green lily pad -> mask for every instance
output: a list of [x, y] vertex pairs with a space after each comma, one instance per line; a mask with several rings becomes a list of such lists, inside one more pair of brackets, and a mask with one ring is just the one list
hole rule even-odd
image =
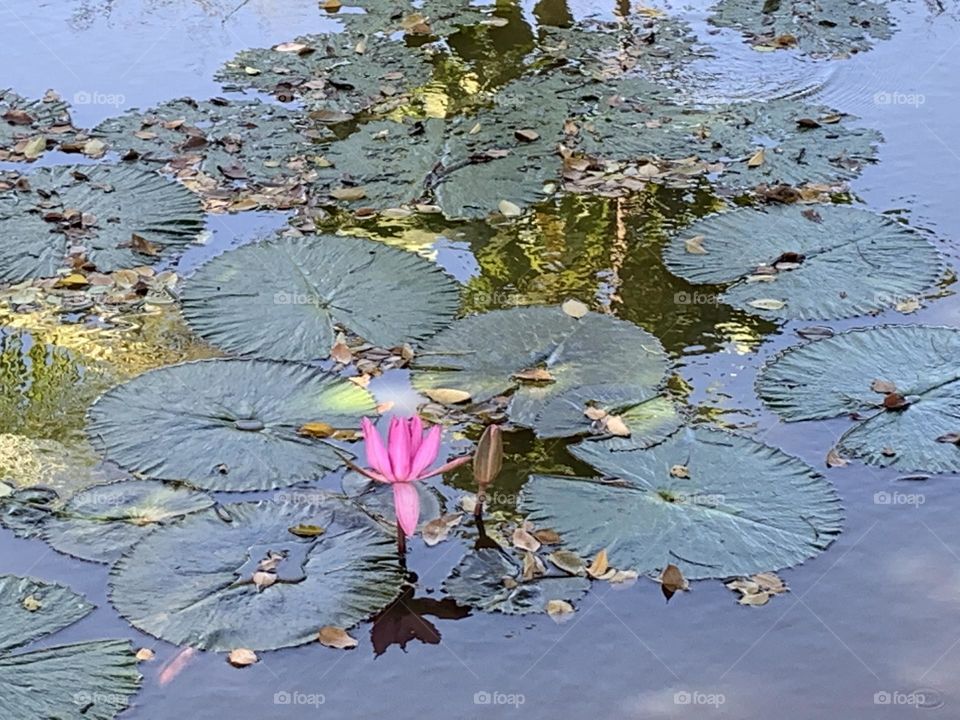
[[144, 112], [133, 112], [103, 121], [94, 130], [92, 134], [108, 143], [109, 147], [125, 156], [134, 155], [149, 161], [167, 162], [184, 157], [200, 157], [199, 168], [219, 183], [229, 185], [234, 181], [266, 183], [299, 176], [305, 170], [302, 157], [310, 153], [312, 143], [332, 138], [332, 133], [323, 126], [308, 123], [302, 113], [258, 101], [215, 100], [198, 102], [188, 97], [163, 103]]
[[[508, 411], [512, 421], [535, 430], [540, 437], [557, 437], [588, 432], [590, 422], [583, 413], [590, 403], [610, 404], [610, 397], [617, 409], [625, 409], [654, 398], [668, 366], [666, 356], [657, 339], [629, 322], [591, 312], [579, 319], [567, 315], [560, 307], [528, 307], [494, 311], [461, 319], [427, 343], [415, 357], [413, 383], [417, 389], [429, 393], [441, 388], [468, 392], [472, 402], [483, 402], [501, 394], [513, 394]], [[531, 379], [531, 372], [539, 373], [541, 380]]]
[[[260, 651], [300, 645], [316, 640], [318, 628], [327, 625], [348, 628], [385, 607], [397, 596], [406, 575], [397, 562], [392, 539], [362, 513], [343, 500], [329, 498], [319, 503], [241, 503], [223, 506], [220, 513], [207, 512], [190, 515], [177, 524], [160, 528], [146, 537], [115, 565], [111, 580], [111, 600], [121, 614], [138, 629], [177, 645], [187, 645], [220, 652], [242, 647]], [[272, 556], [272, 581], [255, 585], [253, 575]], [[299, 525], [315, 525], [326, 529], [317, 537], [301, 537], [288, 530]]]
[[540, 577], [530, 580], [522, 580], [522, 567], [506, 551], [484, 548], [467, 555], [444, 582], [444, 590], [460, 604], [474, 607], [485, 612], [497, 612], [510, 615], [523, 615], [546, 612], [547, 603], [552, 600], [576, 601], [586, 594], [590, 586], [590, 581], [583, 577], [559, 576]]
[[51, 516], [62, 504], [60, 496], [53, 490], [44, 487], [34, 488], [18, 488], [0, 498], [0, 525], [8, 529], [18, 537], [30, 539], [42, 537], [46, 523]]
[[[694, 284], [727, 285], [721, 301], [765, 318], [810, 319], [844, 318], [875, 312], [917, 296], [934, 285], [943, 271], [938, 251], [920, 235], [889, 218], [854, 207], [829, 205], [804, 207], [793, 205], [771, 207], [765, 211], [743, 208], [709, 217], [687, 228], [664, 248], [664, 260], [673, 273]], [[691, 247], [690, 238], [698, 239]]]
[[670, 563], [677, 565], [688, 579], [719, 578], [791, 567], [819, 554], [839, 535], [842, 517], [841, 503], [833, 486], [803, 462], [754, 440], [720, 431], [692, 428], [680, 432], [653, 448], [623, 450], [608, 442], [584, 442], [570, 449], [576, 457], [592, 465], [609, 480], [534, 475], [525, 486], [520, 506], [538, 526], [551, 527], [559, 533], [567, 548], [588, 558], [606, 548], [613, 566], [654, 575]]
[[[20, 96], [8, 90], [0, 90], [0, 161], [33, 161], [40, 153], [31, 153], [25, 154], [17, 149], [21, 142], [43, 137], [50, 143], [75, 135], [67, 104], [53, 95], [34, 101]], [[65, 130], [70, 132], [64, 135]]]
[[[770, 0], [760, 3], [753, 0], [721, 0], [714, 7], [710, 22], [718, 27], [731, 27], [744, 33], [752, 45], [772, 49], [798, 46], [802, 51], [818, 55], [848, 55], [870, 49], [875, 40], [888, 39], [892, 34], [892, 23], [886, 3], [869, 0]], [[792, 37], [794, 42], [776, 42], [784, 36]]]
[[91, 487], [72, 497], [62, 510], [45, 524], [44, 536], [49, 545], [60, 552], [92, 562], [112, 563], [143, 537], [158, 527], [172, 522], [184, 516], [210, 508], [215, 504], [210, 496], [183, 486], [147, 480], [133, 480]]
[[[76, 247], [84, 247], [85, 254], [102, 272], [152, 263], [193, 242], [204, 229], [203, 215], [198, 199], [184, 187], [153, 173], [132, 166], [80, 165], [42, 168], [25, 176], [27, 188], [23, 186], [0, 196], [0, 282], [13, 283], [29, 279], [55, 276], [57, 270], [68, 265], [68, 251]], [[145, 245], [134, 244], [137, 237], [145, 241]]]
[[202, 489], [230, 491], [257, 490], [284, 487], [319, 477], [342, 463], [335, 448], [329, 443], [300, 436], [298, 430], [308, 422], [325, 422], [337, 429], [357, 429], [361, 417], [376, 412], [371, 394], [348, 381], [305, 365], [259, 360], [219, 359], [184, 363], [149, 371], [108, 392], [90, 409], [88, 430], [92, 443], [111, 460], [130, 471], [159, 480], [185, 480]]
[[270, 48], [261, 48], [241, 51], [219, 71], [216, 77], [228, 91], [253, 89], [277, 95], [282, 101], [298, 97], [310, 108], [321, 113], [353, 114], [367, 110], [376, 111], [381, 104], [390, 107], [402, 104], [406, 90], [426, 83], [430, 77], [430, 65], [424, 52], [383, 36], [343, 33], [328, 35], [310, 35]]
[[130, 697], [136, 693], [141, 680], [129, 642], [117, 640], [86, 642], [15, 653], [11, 651], [71, 625], [89, 614], [95, 608], [82, 597], [62, 585], [47, 583], [31, 578], [2, 575], [0, 579], [0, 688], [0, 718], [41, 720], [49, 718], [111, 720], [128, 706]]
[[[960, 347], [960, 329], [921, 326], [885, 326], [846, 332], [784, 351], [763, 369], [756, 384], [760, 399], [787, 422], [852, 416], [855, 424], [838, 440], [839, 454], [855, 457], [873, 465], [892, 466], [906, 471], [953, 472], [960, 470], [960, 448], [947, 437], [960, 431], [960, 376], [956, 361]], [[903, 397], [906, 403], [894, 402], [889, 410], [884, 404], [890, 390]]]
[[[863, 165], [876, 159], [876, 145], [882, 137], [874, 130], [849, 126], [842, 117], [829, 108], [803, 104], [788, 98], [760, 102], [719, 105], [706, 110], [672, 103], [660, 93], [663, 102], [651, 102], [657, 91], [647, 82], [620, 82], [616, 89], [625, 100], [611, 107], [601, 107], [585, 125], [580, 135], [579, 149], [591, 157], [618, 160], [652, 157], [673, 161], [693, 157], [722, 169], [716, 180], [717, 185], [733, 189], [747, 190], [763, 183], [770, 185], [783, 183], [794, 186], [810, 183], [833, 183], [857, 176]], [[762, 160], [756, 155], [761, 148], [763, 152]]]
[[352, 237], [324, 236], [302, 238], [283, 237], [245, 246], [215, 258], [192, 275], [183, 293], [184, 316], [193, 329], [213, 344], [232, 352], [276, 359], [310, 360], [328, 357], [335, 342], [338, 325], [377, 345], [388, 348], [421, 341], [449, 324], [457, 309], [457, 283], [432, 263], [409, 252], [364, 239]]

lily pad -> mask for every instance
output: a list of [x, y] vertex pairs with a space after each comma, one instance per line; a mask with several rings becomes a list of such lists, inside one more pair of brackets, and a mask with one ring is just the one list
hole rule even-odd
[[447, 326], [457, 310], [457, 283], [432, 263], [409, 252], [364, 239], [352, 237], [322, 236], [305, 238], [281, 238], [245, 246], [219, 256], [195, 272], [183, 292], [184, 314], [193, 329], [213, 344], [232, 352], [276, 359], [310, 360], [328, 357], [335, 342], [338, 325], [383, 348], [419, 342]]
[[111, 720], [128, 706], [130, 697], [136, 693], [141, 680], [129, 642], [107, 640], [56, 646], [28, 652], [10, 652], [15, 649], [65, 628], [89, 614], [95, 607], [66, 587], [29, 578], [4, 575], [0, 577], [0, 688], [0, 718], [38, 720], [49, 718]]
[[210, 496], [181, 485], [163, 483], [147, 480], [133, 480], [91, 487], [73, 496], [61, 511], [47, 521], [44, 527], [44, 539], [59, 552], [93, 562], [112, 563], [143, 537], [158, 527], [172, 522], [184, 516], [210, 508], [215, 504]]
[[590, 586], [590, 581], [582, 577], [558, 576], [541, 577], [530, 580], [522, 580], [522, 567], [505, 551], [485, 548], [466, 555], [445, 581], [443, 586], [446, 592], [460, 604], [474, 607], [485, 612], [498, 612], [510, 615], [522, 615], [546, 612], [547, 603], [552, 600], [576, 601], [586, 594]]
[[[241, 503], [223, 506], [220, 513], [207, 512], [191, 515], [174, 525], [163, 527], [147, 536], [116, 564], [111, 577], [111, 598], [118, 611], [138, 629], [177, 645], [190, 645], [204, 650], [225, 651], [240, 647], [260, 651], [300, 645], [316, 640], [318, 628], [328, 625], [346, 629], [385, 607], [399, 594], [405, 575], [397, 561], [391, 537], [345, 501], [329, 498], [320, 503]], [[289, 530], [300, 525], [320, 526], [326, 531], [317, 537], [300, 537]], [[258, 588], [252, 576], [268, 562], [273, 581]]]
[[253, 89], [276, 95], [282, 100], [300, 99], [315, 112], [351, 114], [366, 110], [376, 111], [382, 103], [392, 107], [403, 104], [406, 90], [426, 83], [430, 77], [430, 65], [424, 52], [383, 36], [342, 33], [327, 35], [309, 35], [269, 48], [261, 48], [241, 51], [218, 72], [217, 77], [228, 90]]
[[[880, 466], [893, 466], [906, 471], [953, 472], [960, 470], [960, 446], [950, 441], [951, 434], [960, 432], [960, 376], [956, 361], [960, 347], [960, 329], [921, 326], [885, 326], [846, 332], [784, 351], [763, 369], [756, 385], [761, 400], [787, 422], [851, 416], [855, 424], [838, 440], [837, 452]], [[901, 401], [889, 402], [889, 396], [900, 396]]]
[[579, 134], [579, 149], [588, 155], [604, 159], [620, 160], [652, 157], [675, 161], [692, 157], [709, 164], [718, 172], [717, 184], [727, 188], [746, 190], [763, 183], [798, 186], [807, 183], [833, 183], [855, 177], [864, 165], [876, 159], [876, 145], [882, 137], [874, 130], [849, 126], [845, 121], [851, 119], [825, 107], [804, 104], [788, 98], [758, 102], [714, 106], [708, 110], [671, 103], [669, 96], [658, 102], [651, 102], [651, 83], [620, 82], [616, 89], [624, 100], [608, 107], [601, 106]]
[[287, 486], [319, 477], [342, 463], [335, 448], [326, 441], [303, 437], [297, 432], [305, 423], [322, 421], [337, 429], [357, 430], [360, 418], [376, 412], [371, 394], [348, 381], [305, 365], [259, 360], [221, 359], [185, 363], [149, 371], [106, 393], [90, 410], [88, 432], [94, 445], [110, 459], [130, 471], [159, 480], [185, 480], [202, 489], [231, 491], [258, 490]]
[[43, 168], [23, 177], [27, 182], [18, 184], [16, 189], [0, 196], [0, 282], [13, 283], [29, 279], [55, 276], [58, 269], [68, 265], [68, 253], [79, 248], [102, 272], [148, 264], [190, 244], [205, 229], [199, 200], [184, 187], [153, 173], [131, 166], [88, 165]]
[[605, 548], [616, 567], [654, 575], [670, 563], [677, 565], [688, 579], [719, 578], [793, 566], [819, 554], [839, 536], [842, 517], [841, 503], [833, 486], [805, 463], [751, 439], [720, 431], [692, 428], [680, 432], [653, 448], [623, 450], [608, 442], [584, 442], [570, 449], [576, 457], [594, 466], [608, 480], [534, 475], [524, 488], [521, 506], [535, 524], [556, 529], [568, 549], [589, 558]]
[[49, 93], [43, 99], [34, 101], [20, 96], [8, 90], [0, 90], [0, 161], [33, 161], [45, 150], [48, 143], [52, 145], [60, 140], [68, 137], [73, 138], [75, 133], [66, 103], [54, 94]]
[[199, 161], [198, 168], [220, 185], [232, 185], [234, 181], [265, 184], [300, 176], [306, 169], [303, 156], [310, 154], [312, 143], [332, 138], [332, 133], [323, 126], [306, 120], [304, 114], [255, 100], [245, 101], [218, 99], [199, 102], [188, 97], [163, 103], [144, 112], [133, 112], [103, 121], [92, 133], [107, 142], [110, 148], [126, 157], [133, 155], [143, 160], [188, 165]]
[[770, 50], [795, 47], [815, 55], [848, 55], [868, 50], [876, 40], [887, 39], [892, 36], [892, 23], [886, 3], [869, 0], [767, 0], [761, 3], [750, 0], [721, 0], [714, 7], [710, 22], [718, 27], [731, 27], [743, 32], [754, 47]]
[[919, 234], [883, 216], [853, 207], [825, 205], [805, 207], [791, 205], [771, 207], [765, 211], [743, 208], [709, 217], [688, 227], [665, 247], [664, 258], [668, 267], [680, 277], [694, 284], [728, 285], [721, 301], [762, 317], [810, 320], [842, 318], [874, 312], [917, 296], [935, 284], [943, 269], [937, 250]]
[[441, 388], [467, 392], [472, 402], [480, 403], [499, 395], [512, 394], [508, 412], [514, 423], [533, 428], [540, 437], [557, 437], [588, 432], [590, 420], [583, 413], [590, 404], [611, 404], [623, 410], [654, 398], [668, 366], [666, 356], [658, 340], [633, 324], [605, 315], [591, 312], [578, 319], [566, 314], [560, 307], [528, 307], [494, 311], [461, 319], [426, 343], [415, 359], [414, 386], [428, 394]]

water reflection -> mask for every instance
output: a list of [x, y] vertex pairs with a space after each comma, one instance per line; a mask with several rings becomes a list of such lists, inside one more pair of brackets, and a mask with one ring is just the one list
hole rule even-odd
[[451, 598], [438, 599], [426, 597], [414, 597], [414, 588], [406, 588], [401, 596], [374, 619], [370, 634], [375, 656], [380, 656], [392, 645], [398, 645], [404, 652], [408, 643], [415, 640], [425, 644], [438, 645], [441, 640], [441, 633], [434, 623], [427, 619], [427, 616], [445, 620], [457, 620], [470, 616], [470, 608], [461, 606]]

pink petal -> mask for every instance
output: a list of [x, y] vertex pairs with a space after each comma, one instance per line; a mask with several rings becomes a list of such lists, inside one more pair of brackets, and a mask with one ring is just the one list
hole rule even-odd
[[418, 523], [420, 507], [419, 498], [416, 486], [411, 482], [398, 482], [393, 484], [393, 493], [397, 520], [401, 529], [408, 538], [414, 535]]
[[439, 453], [441, 440], [441, 427], [437, 425], [429, 430], [413, 459], [410, 474], [412, 478], [418, 478], [436, 459]]
[[410, 462], [409, 439], [409, 433], [406, 420], [395, 416], [391, 421], [389, 429], [387, 447], [390, 460], [390, 464], [392, 479], [396, 482], [402, 482], [409, 479]]
[[445, 473], [458, 467], [472, 460], [473, 456], [471, 455], [465, 455], [453, 459], [444, 464], [432, 471], [417, 478], [420, 480], [424, 480]]
[[392, 477], [391, 472], [391, 466], [388, 453], [378, 432], [373, 424], [368, 418], [364, 417], [361, 421], [362, 430], [364, 438], [367, 462], [370, 467], [388, 480]]
[[423, 439], [423, 425], [419, 416], [416, 415], [411, 419], [409, 428], [410, 436], [410, 456], [414, 458], [420, 446]]

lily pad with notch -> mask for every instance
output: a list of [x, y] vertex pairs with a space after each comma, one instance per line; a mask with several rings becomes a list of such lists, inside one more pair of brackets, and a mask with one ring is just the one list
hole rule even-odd
[[[292, 647], [316, 640], [318, 628], [328, 625], [346, 629], [386, 607], [399, 594], [406, 575], [396, 558], [392, 537], [348, 501], [329, 496], [319, 502], [276, 502], [240, 503], [222, 506], [219, 513], [200, 512], [149, 534], [115, 565], [111, 578], [111, 600], [121, 614], [140, 630], [172, 643], [221, 652], [241, 647], [258, 651]], [[321, 526], [325, 533], [305, 538], [289, 530], [299, 526]]]
[[434, 264], [409, 252], [364, 238], [324, 236], [300, 238], [283, 237], [248, 245], [214, 258], [191, 277], [183, 292], [184, 317], [195, 331], [215, 345], [233, 353], [278, 359], [311, 360], [328, 357], [335, 343], [338, 325], [372, 343], [387, 348], [421, 341], [448, 325], [457, 310], [457, 283]]
[[960, 431], [960, 375], [956, 361], [960, 348], [960, 329], [925, 326], [882, 326], [853, 330], [785, 350], [765, 366], [757, 381], [757, 393], [765, 404], [787, 422], [850, 417], [855, 424], [840, 437], [836, 449], [841, 456], [858, 458], [869, 464], [895, 467], [905, 471], [960, 472], [960, 445], [954, 441]]
[[216, 502], [210, 496], [183, 485], [149, 480], [129, 480], [88, 488], [73, 496], [61, 510], [47, 520], [43, 528], [44, 539], [57, 551], [85, 560], [110, 564], [126, 552], [143, 537], [157, 528], [190, 514], [212, 508]]
[[511, 420], [522, 426], [533, 428], [541, 437], [559, 437], [590, 432], [590, 420], [583, 414], [588, 405], [614, 396], [623, 410], [654, 398], [667, 370], [667, 358], [658, 339], [631, 323], [593, 312], [575, 319], [556, 306], [512, 308], [463, 318], [425, 344], [414, 360], [413, 386], [427, 394], [442, 388], [467, 393], [474, 404], [502, 395], [513, 395], [508, 410]]
[[568, 549], [587, 558], [606, 548], [615, 566], [655, 576], [669, 563], [677, 565], [687, 579], [719, 578], [793, 566], [819, 554], [840, 535], [843, 508], [833, 486], [805, 463], [778, 450], [742, 436], [716, 430], [689, 427], [650, 449], [619, 449], [615, 443], [586, 441], [570, 448], [573, 455], [596, 468], [603, 478], [533, 475], [523, 490], [521, 508], [535, 524], [556, 529]]
[[497, 612], [509, 615], [523, 615], [546, 612], [547, 603], [552, 600], [575, 601], [583, 597], [590, 588], [590, 581], [582, 577], [572, 577], [568, 575], [545, 576], [527, 580], [522, 579], [522, 566], [505, 551], [492, 548], [483, 548], [466, 555], [443, 583], [444, 591], [460, 604], [474, 607], [484, 612]]
[[124, 710], [139, 687], [141, 679], [130, 643], [122, 640], [104, 640], [61, 645], [30, 651], [17, 651], [23, 646], [46, 637], [75, 623], [89, 614], [95, 607], [67, 587], [27, 577], [0, 574], [0, 688], [0, 718], [88, 718], [92, 720], [111, 720]]
[[104, 394], [89, 411], [88, 433], [94, 445], [110, 459], [130, 471], [157, 480], [184, 480], [203, 489], [223, 491], [260, 490], [288, 486], [314, 479], [343, 464], [337, 450], [329, 441], [307, 438], [297, 432], [305, 423], [322, 421], [337, 429], [356, 431], [361, 417], [376, 413], [372, 395], [349, 381], [301, 364], [261, 360], [217, 359], [183, 363], [150, 371]]
[[0, 282], [10, 283], [55, 276], [59, 268], [70, 266], [68, 256], [77, 248], [103, 272], [153, 263], [194, 242], [205, 228], [199, 200], [184, 187], [161, 176], [134, 166], [81, 165], [44, 168], [23, 176], [13, 189], [0, 195]]
[[747, 312], [769, 318], [813, 320], [845, 318], [879, 311], [909, 297], [916, 297], [936, 284], [944, 269], [937, 249], [917, 232], [882, 215], [847, 206], [820, 205], [810, 206], [774, 206], [763, 211], [743, 208], [707, 217], [688, 227], [664, 248], [664, 261], [672, 272], [691, 283], [727, 286], [721, 300]]

